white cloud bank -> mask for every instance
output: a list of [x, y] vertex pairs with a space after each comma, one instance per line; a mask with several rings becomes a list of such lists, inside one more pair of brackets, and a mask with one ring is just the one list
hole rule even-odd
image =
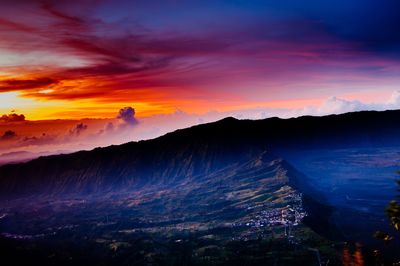
[[388, 101], [381, 103], [364, 103], [360, 101], [356, 100], [351, 101], [342, 99], [335, 97], [331, 97], [324, 101], [320, 106], [316, 108], [310, 107], [300, 110], [299, 114], [304, 115], [319, 115], [338, 114], [350, 112], [369, 110], [375, 110], [380, 111], [384, 110], [399, 109], [400, 107], [400, 91], [394, 91]]
[[212, 111], [202, 114], [192, 114], [177, 110], [174, 114], [160, 115], [156, 115], [141, 119], [139, 124], [132, 133], [130, 137], [134, 140], [148, 139], [156, 137], [177, 129], [188, 127], [193, 125], [211, 122], [230, 116], [239, 119], [263, 119], [271, 117], [276, 117], [287, 118], [307, 115], [318, 116], [368, 110], [376, 110], [378, 111], [396, 109], [400, 109], [400, 90], [392, 93], [391, 97], [387, 101], [379, 103], [364, 103], [358, 100], [347, 100], [336, 97], [331, 97], [327, 99], [318, 106], [307, 106], [303, 108], [293, 109], [286, 108], [286, 109], [260, 107], [256, 108], [222, 112]]

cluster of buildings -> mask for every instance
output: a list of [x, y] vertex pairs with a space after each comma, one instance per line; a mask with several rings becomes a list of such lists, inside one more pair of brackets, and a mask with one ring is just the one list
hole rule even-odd
[[[284, 226], [284, 231], [285, 235], [289, 240], [293, 238], [292, 235], [292, 227], [299, 225], [303, 218], [307, 215], [305, 210], [303, 209], [302, 200], [302, 193], [292, 193], [285, 198], [288, 203], [285, 207], [281, 207], [273, 208], [266, 206], [266, 208], [255, 214], [247, 221], [235, 223], [234, 222], [233, 227], [248, 227], [256, 229], [259, 228], [279, 226]], [[254, 207], [248, 206], [247, 210], [255, 209]]]

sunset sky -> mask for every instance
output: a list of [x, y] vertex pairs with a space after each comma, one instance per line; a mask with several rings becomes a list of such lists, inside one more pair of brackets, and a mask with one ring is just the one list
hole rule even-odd
[[[78, 1], [0, 0], [0, 114], [5, 114], [0, 121], [0, 153], [28, 150], [39, 151], [73, 150], [154, 137], [177, 128], [214, 120], [230, 115], [240, 118], [263, 118], [276, 115], [286, 117], [307, 114], [318, 115], [368, 109], [392, 109], [400, 107], [400, 34], [400, 1], [350, 0], [322, 1], [311, 0], [249, 1], [116, 1], [106, 0]], [[113, 130], [112, 137], [92, 137]], [[120, 110], [131, 117], [127, 120], [119, 114]]]

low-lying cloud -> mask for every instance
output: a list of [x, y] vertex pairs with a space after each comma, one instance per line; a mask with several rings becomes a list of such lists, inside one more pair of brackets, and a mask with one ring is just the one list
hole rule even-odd
[[43, 134], [39, 136], [28, 136], [23, 138], [19, 145], [22, 146], [31, 146], [31, 145], [35, 146], [46, 145], [55, 144], [57, 141], [57, 136], [55, 135], [49, 135], [45, 133], [41, 133]]
[[337, 97], [331, 97], [324, 101], [320, 106], [316, 107], [307, 107], [300, 109], [292, 111], [293, 116], [308, 115], [314, 115], [321, 116], [319, 115], [337, 114], [360, 111], [376, 110], [377, 111], [400, 109], [400, 90], [394, 91], [388, 100], [384, 102], [367, 103], [357, 100], [351, 100], [341, 99]]
[[77, 124], [74, 128], [70, 129], [69, 134], [71, 136], [81, 136], [79, 135], [89, 127], [87, 125], [83, 123], [78, 123], [80, 124]]

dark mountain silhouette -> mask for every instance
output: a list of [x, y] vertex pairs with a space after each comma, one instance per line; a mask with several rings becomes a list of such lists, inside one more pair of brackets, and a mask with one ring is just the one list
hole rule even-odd
[[272, 118], [256, 121], [227, 118], [213, 123], [205, 124], [173, 132], [152, 140], [133, 142], [121, 145], [95, 149], [91, 151], [83, 151], [71, 154], [42, 157], [26, 163], [0, 166], [0, 193], [2, 198], [11, 196], [35, 194], [57, 195], [68, 192], [73, 193], [90, 193], [142, 187], [149, 184], [173, 184], [189, 178], [199, 178], [240, 161], [249, 160], [264, 152], [281, 156], [291, 151], [305, 149], [339, 147], [376, 146], [392, 145], [400, 143], [400, 111], [387, 111], [381, 112], [370, 111], [320, 117], [303, 116], [305, 117], [286, 119]]

